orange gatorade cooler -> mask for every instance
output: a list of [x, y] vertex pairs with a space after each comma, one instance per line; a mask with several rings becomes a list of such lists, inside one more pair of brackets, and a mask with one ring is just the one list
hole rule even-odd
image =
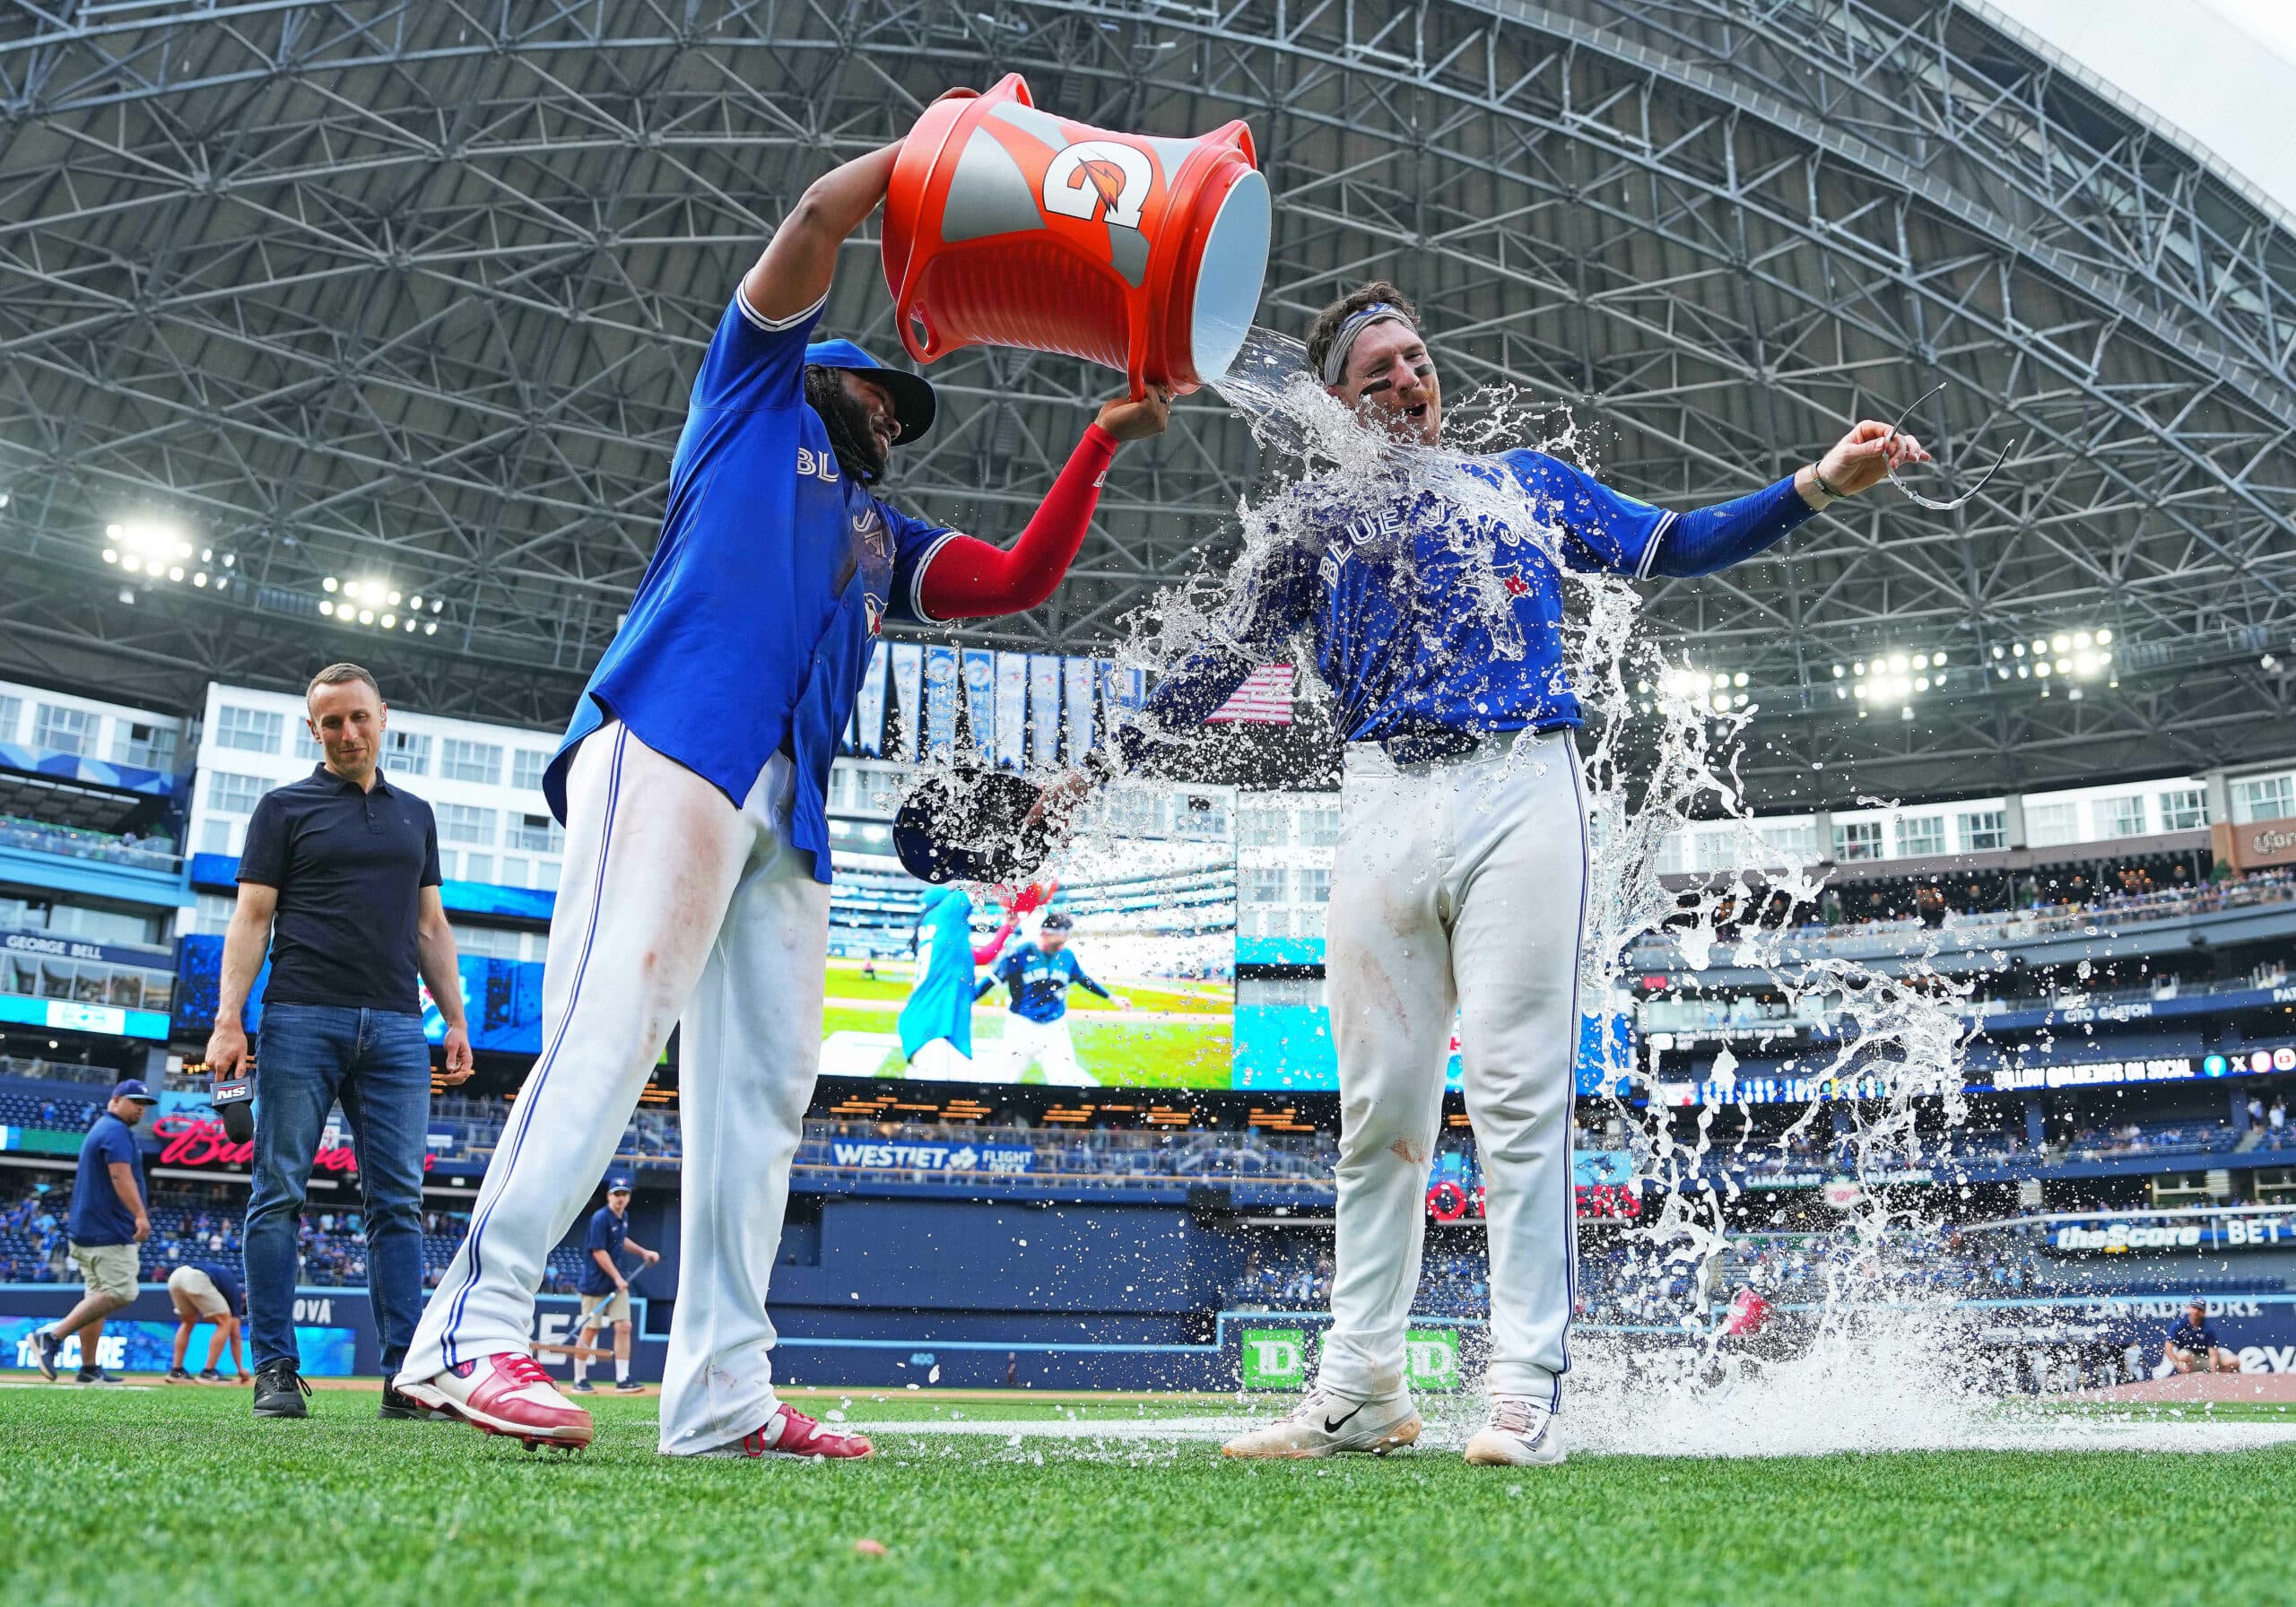
[[996, 344], [1068, 354], [1126, 371], [1135, 396], [1151, 383], [1183, 390], [1219, 378], [1239, 350], [1259, 299], [1271, 239], [1271, 202], [1247, 126], [1239, 120], [1191, 141], [1105, 132], [1035, 109], [1022, 78], [1012, 74], [983, 95], [952, 94], [927, 109], [902, 145], [887, 194], [882, 256], [902, 342], [921, 363], [972, 344]]

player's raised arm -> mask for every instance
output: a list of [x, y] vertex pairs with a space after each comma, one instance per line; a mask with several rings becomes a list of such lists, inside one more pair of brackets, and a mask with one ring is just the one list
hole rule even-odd
[[1044, 603], [1061, 582], [1080, 548], [1118, 445], [1161, 433], [1169, 422], [1170, 397], [1161, 388], [1152, 387], [1144, 399], [1115, 399], [1104, 404], [1020, 537], [1009, 550], [962, 534], [935, 549], [919, 587], [924, 613], [935, 621], [1025, 612]]
[[1881, 482], [1893, 467], [1931, 460], [1917, 439], [1875, 421], [1861, 421], [1820, 459], [1770, 487], [1729, 501], [1668, 517], [1649, 552], [1643, 573], [1691, 578], [1714, 573], [1759, 554], [1832, 502], [1858, 494]]
[[811, 185], [782, 223], [742, 283], [742, 294], [752, 312], [768, 324], [783, 324], [818, 305], [829, 291], [841, 244], [883, 200], [900, 146], [897, 142], [843, 164]]

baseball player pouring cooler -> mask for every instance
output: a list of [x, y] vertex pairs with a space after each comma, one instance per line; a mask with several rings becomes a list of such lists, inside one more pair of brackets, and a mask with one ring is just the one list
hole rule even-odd
[[544, 785], [569, 837], [545, 976], [544, 1047], [514, 1107], [473, 1210], [472, 1227], [435, 1292], [396, 1382], [411, 1396], [528, 1443], [587, 1444], [590, 1414], [559, 1393], [530, 1354], [534, 1296], [546, 1261], [604, 1169], [674, 1024], [682, 1022], [682, 1267], [662, 1398], [659, 1447], [667, 1454], [868, 1455], [869, 1445], [784, 1408], [773, 1394], [766, 1301], [796, 1148], [818, 1070], [831, 896], [825, 784], [881, 620], [939, 621], [1033, 608], [1049, 595], [1079, 547], [1117, 444], [1164, 428], [1164, 397], [1105, 405], [1014, 547], [1004, 551], [910, 517], [874, 493], [892, 449], [932, 427], [935, 397], [921, 378], [884, 369], [850, 341], [806, 342], [823, 308], [840, 244], [882, 200], [899, 146], [848, 162], [813, 185], [738, 286], [703, 354], [671, 472], [663, 534], [621, 630], [593, 674]]
[[[1873, 486], [1893, 462], [1925, 458], [1917, 442], [1862, 422], [1815, 464], [1746, 497], [1694, 512], [1671, 512], [1619, 495], [1573, 467], [1532, 450], [1450, 461], [1461, 480], [1413, 473], [1414, 453], [1369, 483], [1311, 480], [1294, 489], [1283, 537], [1256, 559], [1229, 617], [1173, 668], [1097, 770], [1103, 780], [1215, 710], [1268, 655], [1300, 636], [1336, 697], [1345, 750], [1342, 828], [1327, 917], [1326, 986], [1343, 1104], [1332, 1317], [1313, 1388], [1297, 1410], [1228, 1444], [1230, 1456], [1304, 1456], [1389, 1449], [1415, 1440], [1422, 1425], [1405, 1383], [1406, 1321], [1419, 1281], [1430, 1160], [1438, 1136], [1448, 1038], [1457, 1012], [1467, 1107], [1485, 1169], [1491, 1273], [1490, 1417], [1466, 1449], [1472, 1463], [1560, 1462], [1553, 1420], [1569, 1361], [1575, 1212], [1569, 1133], [1578, 1021], [1578, 934], [1585, 916], [1587, 808], [1573, 733], [1582, 717], [1563, 669], [1563, 602], [1555, 561], [1639, 576], [1702, 576], [1761, 552], [1834, 499]], [[1439, 443], [1440, 384], [1412, 307], [1390, 284], [1371, 283], [1324, 310], [1312, 328], [1307, 353], [1328, 393], [1410, 447]], [[1537, 508], [1539, 530], [1495, 527], [1488, 490]]]

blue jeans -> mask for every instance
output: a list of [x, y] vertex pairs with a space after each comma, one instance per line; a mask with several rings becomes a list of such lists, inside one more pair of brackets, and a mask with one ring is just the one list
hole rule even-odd
[[300, 1220], [309, 1176], [328, 1113], [338, 1099], [351, 1126], [361, 1191], [370, 1293], [387, 1376], [396, 1369], [412, 1338], [422, 1299], [421, 1194], [427, 1136], [432, 1059], [420, 1014], [283, 1003], [264, 1010], [257, 1047], [254, 1169], [243, 1244], [248, 1328], [255, 1365], [298, 1358], [293, 1318]]

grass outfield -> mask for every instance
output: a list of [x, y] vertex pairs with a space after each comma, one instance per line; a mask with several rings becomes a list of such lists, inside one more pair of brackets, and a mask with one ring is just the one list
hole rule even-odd
[[[1111, 1012], [1099, 1019], [1071, 1012], [1069, 1022], [1080, 1064], [1103, 1086], [1135, 1088], [1228, 1088], [1232, 1082], [1232, 1025], [1226, 1016], [1206, 1016], [1198, 1021], [1141, 1021]], [[824, 1010], [823, 1033], [853, 1032], [889, 1035], [896, 1030], [894, 1015], [838, 1007], [833, 1000]], [[1004, 1012], [977, 1009], [974, 1018], [975, 1058], [986, 1075], [996, 1078]], [[906, 1065], [896, 1047], [888, 1046], [873, 1073], [891, 1079], [904, 1076]], [[1032, 1083], [1044, 1081], [1042, 1071], [1032, 1068], [1022, 1081]]]
[[[10, 1604], [109, 1601], [474, 1603], [1213, 1603], [1254, 1607], [1330, 1600], [1386, 1603], [1994, 1602], [2018, 1603], [2284, 1600], [2288, 1572], [2269, 1512], [2296, 1469], [2296, 1448], [2172, 1453], [1952, 1453], [1731, 1461], [1581, 1456], [1558, 1470], [1478, 1470], [1444, 1454], [1254, 1466], [1222, 1463], [1209, 1444], [1035, 1439], [1013, 1445], [996, 1425], [1081, 1409], [1042, 1399], [880, 1402], [854, 1391], [849, 1417], [978, 1413], [981, 1437], [885, 1433], [878, 1462], [858, 1465], [674, 1462], [653, 1455], [655, 1400], [598, 1399], [599, 1444], [577, 1457], [530, 1453], [449, 1424], [377, 1422], [370, 1392], [321, 1390], [309, 1422], [253, 1422], [239, 1390], [0, 1388], [0, 1507], [11, 1515], [0, 1594]], [[1080, 1408], [1113, 1417], [1158, 1404], [1126, 1401]]]

